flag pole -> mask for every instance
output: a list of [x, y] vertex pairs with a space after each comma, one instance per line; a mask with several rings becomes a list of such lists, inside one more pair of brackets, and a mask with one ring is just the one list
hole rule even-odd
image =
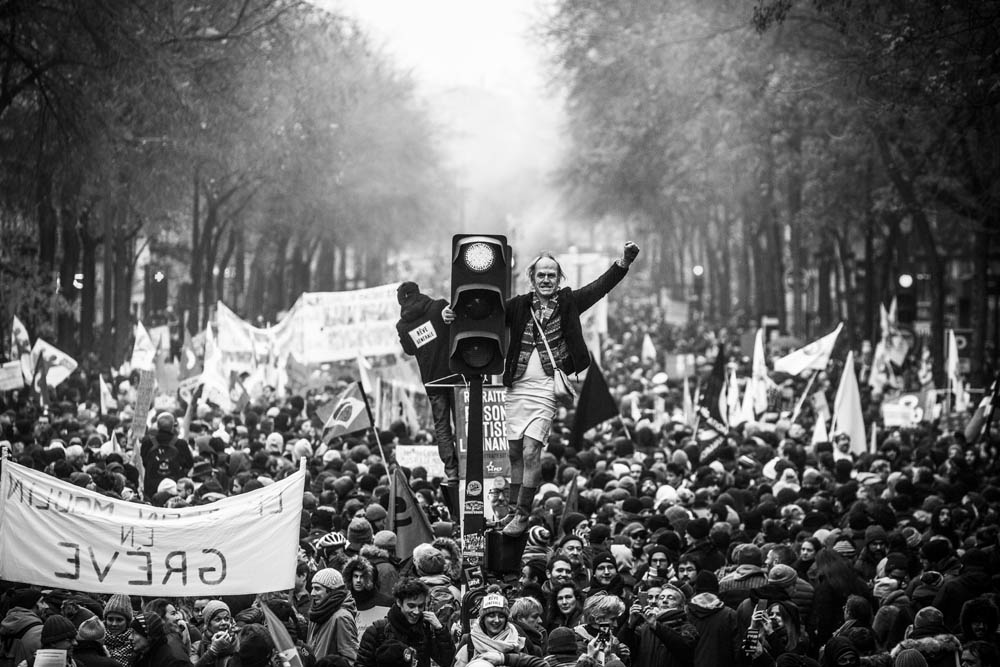
[[819, 370], [815, 368], [809, 379], [802, 395], [795, 406], [791, 419], [791, 423], [794, 424], [800, 414], [805, 401], [809, 394], [809, 391], [815, 379], [818, 376]]
[[389, 462], [385, 455], [376, 424], [369, 402], [367, 393], [364, 388], [363, 382], [359, 381], [358, 385], [371, 425], [371, 429], [375, 437], [380, 456], [385, 464], [388, 466]]

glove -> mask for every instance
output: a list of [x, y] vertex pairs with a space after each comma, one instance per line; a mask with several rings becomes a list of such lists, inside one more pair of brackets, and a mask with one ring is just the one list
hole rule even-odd
[[623, 250], [622, 261], [625, 267], [628, 267], [635, 259], [639, 253], [639, 248], [634, 242], [628, 241], [625, 245]]

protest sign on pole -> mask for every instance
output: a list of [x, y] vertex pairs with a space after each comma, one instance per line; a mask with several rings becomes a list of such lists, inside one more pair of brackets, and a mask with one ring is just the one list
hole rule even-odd
[[148, 414], [153, 404], [155, 376], [155, 370], [139, 370], [139, 383], [130, 439], [134, 443], [138, 443], [146, 433]]
[[0, 481], [0, 579], [48, 587], [98, 593], [122, 593], [152, 597], [185, 597], [248, 594], [291, 589], [294, 583], [305, 472], [300, 471], [263, 488], [200, 506], [166, 509], [116, 500], [7, 460]]
[[21, 368], [21, 362], [18, 360], [3, 363], [0, 367], [0, 391], [9, 391], [23, 388], [25, 384]]

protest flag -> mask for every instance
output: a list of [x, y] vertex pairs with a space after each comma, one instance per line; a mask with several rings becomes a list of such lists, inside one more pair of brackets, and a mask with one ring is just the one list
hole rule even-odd
[[157, 347], [152, 340], [147, 330], [140, 321], [136, 325], [134, 329], [134, 343], [130, 362], [133, 369], [148, 370], [154, 370], [157, 351]]
[[579, 500], [578, 475], [574, 475], [567, 490], [566, 498], [559, 524], [557, 539], [561, 540], [566, 533], [565, 526], [566, 519], [570, 514], [579, 512]]
[[117, 401], [108, 384], [104, 380], [102, 375], [98, 374], [100, 394], [100, 402], [101, 414], [106, 415], [108, 414], [110, 410], [116, 410], [118, 407]]
[[[31, 355], [34, 370], [33, 375], [33, 384], [35, 390], [41, 393], [40, 382], [44, 380], [47, 390], [54, 388], [63, 382], [77, 367], [77, 362], [69, 355], [41, 339], [36, 339], [35, 343], [32, 348]], [[40, 372], [39, 365], [44, 358], [44, 372]]]
[[204, 398], [226, 411], [230, 411], [234, 409], [233, 403], [230, 397], [230, 379], [224, 372], [222, 353], [210, 323], [205, 332], [205, 345], [204, 366], [201, 379], [203, 385], [202, 394]]
[[265, 619], [265, 624], [276, 651], [284, 666], [291, 667], [303, 667], [301, 659], [294, 643], [286, 627], [269, 607], [267, 603], [261, 600], [260, 607]]
[[192, 339], [189, 331], [185, 328], [180, 359], [180, 364], [178, 378], [181, 381], [200, 376], [204, 368], [202, 359], [196, 354]]
[[951, 408], [948, 412], [965, 412], [968, 407], [967, 393], [959, 369], [959, 357], [957, 339], [953, 329], [949, 329], [947, 336], [947, 351], [945, 367]]
[[578, 402], [576, 406], [570, 440], [570, 445], [579, 450], [585, 432], [601, 423], [618, 415], [618, 408], [611, 394], [606, 380], [599, 366], [594, 362], [593, 357], [580, 390]]
[[967, 442], [971, 445], [977, 444], [984, 432], [988, 438], [991, 423], [995, 412], [1000, 405], [1000, 380], [994, 380], [990, 391], [986, 393], [968, 423], [964, 431]]
[[412, 556], [413, 549], [418, 545], [432, 542], [434, 538], [428, 518], [420, 507], [401, 469], [396, 467], [391, 478], [390, 491], [390, 501], [388, 510], [387, 525], [388, 529], [396, 534], [396, 557], [403, 560]]
[[641, 345], [641, 359], [643, 363], [648, 361], [655, 362], [656, 360], [656, 351], [655, 346], [649, 333], [645, 333]]
[[694, 407], [692, 395], [690, 390], [688, 377], [685, 374], [683, 381], [683, 389], [682, 406], [685, 422], [690, 428], [694, 428], [697, 420], [697, 415]]
[[834, 435], [840, 432], [845, 433], [850, 438], [852, 454], [860, 455], [865, 453], [867, 445], [860, 392], [854, 366], [853, 350], [847, 356], [834, 402], [834, 413], [831, 431]]
[[347, 387], [340, 397], [330, 416], [324, 424], [324, 428], [327, 432], [326, 437], [328, 439], [371, 428], [373, 424], [360, 383], [354, 382]]
[[726, 422], [729, 427], [734, 428], [743, 423], [741, 416], [741, 410], [738, 380], [735, 367], [730, 369], [730, 373], [726, 389]]
[[230, 371], [229, 386], [229, 391], [230, 399], [234, 406], [236, 412], [242, 412], [246, 406], [250, 403], [250, 397], [239, 374], [235, 371]]
[[775, 361], [774, 366], [775, 372], [780, 372], [792, 375], [798, 375], [807, 370], [825, 370], [838, 336], [843, 327], [843, 323], [839, 323], [834, 331], [806, 345]]
[[29, 335], [26, 328], [19, 318], [15, 315], [12, 320], [11, 339], [7, 358], [11, 361], [19, 361], [23, 380], [26, 385], [32, 383], [33, 365], [31, 355], [32, 348]]
[[815, 448], [816, 444], [829, 441], [829, 436], [827, 432], [825, 419], [821, 415], [817, 415], [810, 443], [811, 447]]
[[695, 439], [701, 451], [699, 462], [703, 464], [707, 463], [714, 457], [715, 453], [723, 443], [728, 432], [725, 419], [722, 413], [722, 405], [721, 401], [724, 396], [727, 359], [724, 347], [721, 343], [718, 348], [718, 352], [704, 390], [700, 397], [698, 411], [698, 425], [695, 432]]

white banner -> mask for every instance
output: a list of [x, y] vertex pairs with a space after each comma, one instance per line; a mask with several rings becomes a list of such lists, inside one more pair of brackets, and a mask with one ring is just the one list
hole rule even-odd
[[9, 461], [4, 461], [0, 483], [0, 579], [87, 592], [155, 596], [212, 596], [259, 593], [293, 588], [305, 473], [300, 471], [267, 487], [202, 506], [166, 509], [112, 499]]
[[399, 307], [396, 297], [396, 283], [352, 291], [303, 293], [285, 317], [272, 327], [258, 328], [243, 320], [219, 301], [217, 312], [218, 337], [225, 370], [252, 371], [256, 366], [280, 363], [291, 353], [299, 363], [314, 364], [352, 359], [358, 355], [375, 356], [398, 352], [400, 347], [395, 325], [399, 318]]

